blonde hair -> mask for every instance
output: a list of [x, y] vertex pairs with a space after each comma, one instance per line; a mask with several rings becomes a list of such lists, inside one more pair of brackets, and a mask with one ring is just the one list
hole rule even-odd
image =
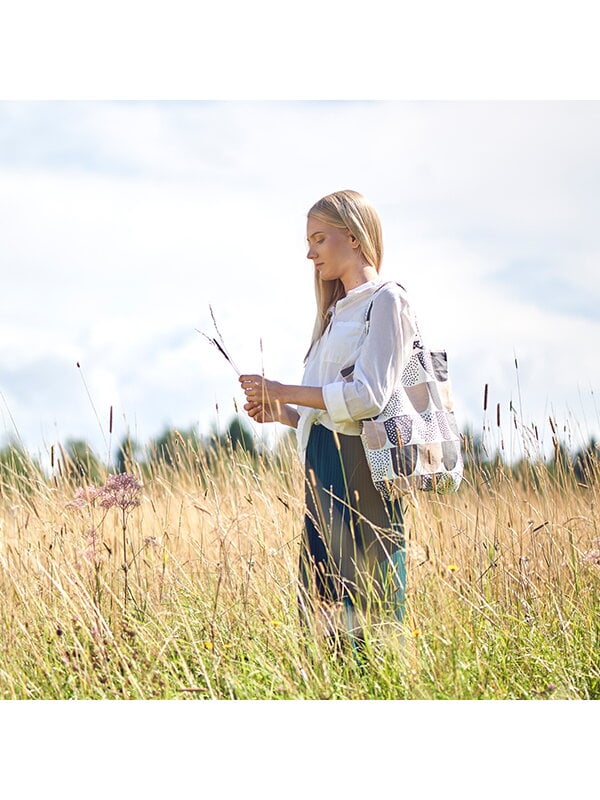
[[[325, 196], [316, 202], [308, 212], [308, 217], [315, 217], [331, 226], [346, 229], [358, 240], [361, 252], [366, 261], [379, 272], [383, 255], [383, 248], [381, 224], [377, 211], [365, 197], [353, 190], [341, 190]], [[330, 318], [332, 308], [338, 300], [345, 296], [345, 290], [341, 280], [322, 281], [316, 268], [314, 277], [317, 312], [310, 345], [306, 359], [314, 345], [324, 333]]]

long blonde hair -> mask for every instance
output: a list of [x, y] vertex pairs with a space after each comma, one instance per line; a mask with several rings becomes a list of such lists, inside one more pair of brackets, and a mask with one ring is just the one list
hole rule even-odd
[[[358, 240], [361, 253], [368, 263], [380, 271], [383, 254], [383, 248], [381, 224], [377, 211], [364, 196], [354, 190], [341, 190], [325, 196], [315, 203], [308, 212], [308, 217], [315, 217], [331, 226], [346, 229]], [[316, 268], [314, 276], [317, 312], [310, 345], [306, 359], [314, 345], [324, 333], [330, 318], [332, 308], [338, 300], [346, 295], [342, 280], [322, 281]]]

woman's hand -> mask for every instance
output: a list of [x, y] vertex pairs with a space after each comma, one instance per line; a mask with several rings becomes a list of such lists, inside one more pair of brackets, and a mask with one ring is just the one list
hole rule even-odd
[[286, 404], [284, 392], [288, 387], [280, 383], [268, 380], [259, 375], [241, 375], [239, 379], [246, 396], [247, 402], [244, 406], [245, 410], [254, 421], [260, 423], [278, 422], [293, 428], [297, 427], [299, 415], [296, 409]]
[[284, 402], [283, 404], [281, 397], [281, 390], [284, 386], [278, 382], [266, 380], [261, 375], [241, 375], [239, 379], [248, 401], [244, 407], [250, 416], [258, 422], [277, 422], [281, 421]]
[[[258, 421], [277, 421], [296, 428], [299, 416], [297, 411], [289, 404], [293, 404], [317, 409], [326, 410], [322, 388], [316, 387], [288, 385], [266, 379], [259, 375], [240, 375], [239, 380], [245, 393], [249, 408], [245, 407], [249, 414]], [[262, 411], [258, 412], [257, 407], [262, 407]]]
[[275, 416], [271, 408], [264, 406], [260, 403], [253, 402], [249, 402], [244, 405], [244, 409], [253, 420], [258, 423], [281, 422], [280, 418]]
[[241, 375], [239, 379], [248, 401], [262, 404], [266, 406], [269, 405], [273, 408], [286, 402], [286, 400], [283, 395], [284, 385], [278, 382], [268, 380], [259, 375]]

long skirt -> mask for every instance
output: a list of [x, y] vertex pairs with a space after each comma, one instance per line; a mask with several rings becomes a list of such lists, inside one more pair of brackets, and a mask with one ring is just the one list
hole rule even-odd
[[341, 608], [342, 626], [361, 635], [365, 623], [387, 619], [402, 621], [406, 579], [406, 553], [401, 502], [384, 500], [373, 484], [360, 437], [335, 434], [323, 425], [313, 424], [306, 451], [305, 484], [306, 513], [300, 559], [300, 589], [299, 600], [301, 612], [314, 611], [316, 605]]

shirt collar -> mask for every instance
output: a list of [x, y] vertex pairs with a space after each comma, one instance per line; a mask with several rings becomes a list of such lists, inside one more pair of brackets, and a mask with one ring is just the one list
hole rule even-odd
[[370, 294], [376, 288], [385, 282], [379, 275], [374, 279], [366, 282], [352, 289], [342, 298], [336, 303], [336, 308], [340, 308], [357, 300], [366, 294]]

